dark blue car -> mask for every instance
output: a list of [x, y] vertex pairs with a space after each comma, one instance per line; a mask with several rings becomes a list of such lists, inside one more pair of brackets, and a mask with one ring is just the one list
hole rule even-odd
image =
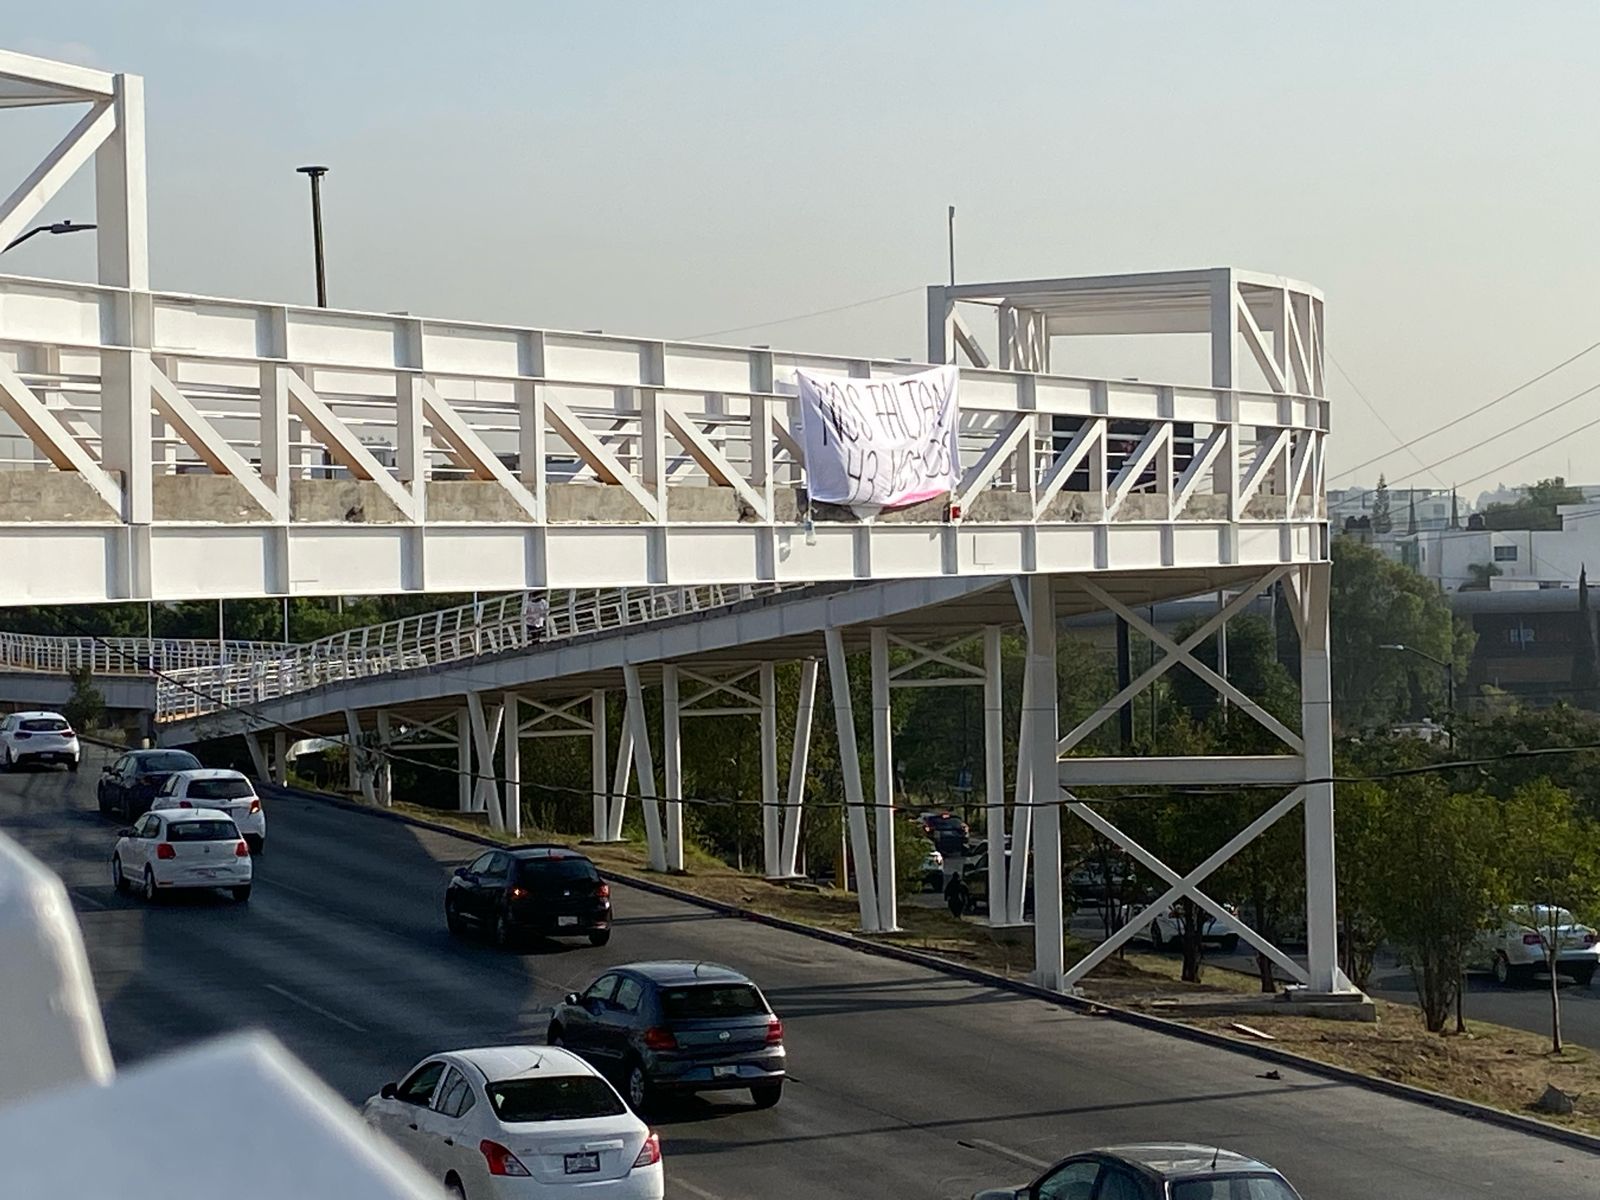
[[548, 1033], [549, 1044], [569, 1047], [619, 1083], [635, 1113], [647, 1111], [663, 1094], [748, 1089], [757, 1107], [766, 1108], [778, 1104], [787, 1072], [783, 1025], [755, 983], [735, 970], [712, 963], [668, 961], [626, 964], [604, 973], [582, 993], [570, 993], [554, 1009]]

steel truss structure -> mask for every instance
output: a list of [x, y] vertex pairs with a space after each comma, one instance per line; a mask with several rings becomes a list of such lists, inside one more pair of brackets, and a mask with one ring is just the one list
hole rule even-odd
[[[1032, 874], [1037, 980], [1065, 989], [1149, 921], [1145, 911], [1080, 964], [1064, 962], [1062, 813], [1118, 844], [1179, 896], [1215, 908], [1203, 887], [1220, 864], [1297, 806], [1305, 812], [1309, 948], [1304, 969], [1251, 929], [1240, 934], [1317, 994], [1349, 989], [1336, 964], [1327, 634], [1323, 297], [1303, 282], [1231, 268], [929, 288], [928, 361], [959, 364], [960, 483], [947, 499], [868, 521], [810, 501], [791, 370], [854, 380], [904, 375], [918, 364], [553, 331], [151, 292], [145, 253], [142, 88], [138, 80], [0, 53], [0, 105], [83, 104], [87, 115], [0, 209], [0, 235], [27, 223], [76, 168], [95, 160], [101, 273], [96, 284], [0, 278], [0, 469], [0, 603], [545, 588], [757, 588], [726, 603], [660, 608], [535, 646], [506, 612], [501, 631], [416, 663], [345, 645], [308, 672], [270, 672], [260, 661], [193, 666], [162, 728], [164, 742], [243, 732], [261, 771], [282, 777], [290, 729], [349, 740], [352, 788], [382, 804], [392, 791], [386, 757], [407, 747], [455, 749], [459, 808], [520, 833], [523, 740], [556, 736], [590, 739], [594, 837], [620, 837], [628, 801], [640, 804], [650, 866], [669, 871], [684, 864], [682, 720], [750, 713], [760, 724], [763, 869], [777, 879], [795, 873], [820, 666], [826, 664], [863, 930], [896, 928], [892, 694], [905, 686], [981, 686], [984, 700], [984, 813], [991, 848], [1011, 834], [1012, 855], [990, 854], [991, 921], [1019, 924]], [[1287, 587], [1301, 644], [1302, 727], [1290, 730], [1193, 653], [1243, 605], [1237, 599], [1181, 643], [1139, 619], [1141, 604], [1226, 588], [1247, 596], [1275, 583]], [[1283, 744], [1279, 755], [1221, 758], [1085, 757], [1088, 735], [1163, 674], [1181, 665]], [[1165, 865], [1083, 796], [1090, 787], [1280, 786], [1282, 798], [1191, 871]], [[1058, 728], [1057, 625], [1089, 610], [1114, 612], [1166, 655], [1075, 729]], [[1098, 378], [1068, 372], [1075, 337], [1204, 338], [1208, 370], [1197, 383]], [[1016, 763], [1005, 762], [1001, 638], [1021, 627], [1027, 646]], [[787, 787], [782, 775], [774, 671], [802, 663]], [[861, 653], [872, 678], [866, 738], [859, 738], [849, 672]], [[614, 756], [605, 714], [608, 691], [627, 698]], [[994, 315], [992, 337], [969, 320], [975, 307]], [[981, 664], [951, 648], [976, 637]]]

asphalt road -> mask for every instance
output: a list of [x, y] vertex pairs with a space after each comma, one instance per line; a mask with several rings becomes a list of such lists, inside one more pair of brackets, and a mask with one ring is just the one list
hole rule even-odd
[[1600, 1156], [1289, 1070], [1273, 1082], [1258, 1061], [946, 978], [939, 974], [713, 914], [622, 886], [614, 891], [619, 926], [609, 947], [568, 946], [508, 954], [448, 937], [439, 905], [448, 868], [477, 852], [471, 843], [299, 798], [269, 801], [270, 840], [249, 906], [203, 897], [146, 907], [113, 894], [107, 865], [114, 829], [93, 810], [93, 764], [79, 777], [43, 772], [0, 776], [0, 825], [63, 876], [79, 911], [114, 1054], [122, 1065], [240, 1027], [265, 1027], [354, 1103], [428, 1052], [448, 1047], [542, 1038], [551, 1002], [615, 962], [662, 957], [719, 959], [756, 976], [785, 1020], [793, 1074], [781, 1106], [757, 1113], [741, 1097], [688, 1102], [661, 1119], [670, 1197], [697, 1200], [966, 1197], [976, 1188], [1028, 1179], [1038, 1163], [1088, 1145], [1155, 1138], [1214, 1141], [1264, 1157], [1287, 1171], [1309, 1200], [1456, 1200], [1470, 1196], [1600, 1197]]

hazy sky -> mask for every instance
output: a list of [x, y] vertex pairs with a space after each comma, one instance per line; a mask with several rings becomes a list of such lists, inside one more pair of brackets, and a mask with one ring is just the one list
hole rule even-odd
[[[329, 285], [334, 305], [657, 336], [696, 336], [920, 287], [945, 275], [945, 205], [958, 205], [958, 270], [964, 280], [1233, 265], [1295, 276], [1325, 289], [1330, 352], [1401, 438], [1416, 437], [1600, 339], [1600, 8], [1592, 3], [892, 3], [451, 3], [21, 3], [9, 2], [1, 40], [8, 48], [146, 75], [153, 283], [159, 288], [281, 300], [312, 299], [306, 186], [295, 165], [325, 162]], [[1437, 470], [1473, 495], [1496, 481], [1563, 473], [1600, 483], [1600, 425], [1503, 471], [1499, 464], [1600, 416], [1600, 392], [1541, 420], [1534, 414], [1600, 379], [1599, 350], [1512, 400], [1417, 447], [1425, 464], [1493, 438]], [[921, 293], [725, 337], [797, 349], [923, 357]], [[1335, 471], [1396, 444], [1330, 362]], [[0, 112], [1, 191], [71, 120], [61, 112]], [[90, 270], [90, 239], [44, 238], [6, 257], [8, 272], [80, 276]], [[1056, 368], [1141, 374], [1137, 363], [1060, 353]], [[80, 182], [45, 215], [87, 217], [91, 192]], [[1433, 483], [1404, 452], [1380, 466]]]

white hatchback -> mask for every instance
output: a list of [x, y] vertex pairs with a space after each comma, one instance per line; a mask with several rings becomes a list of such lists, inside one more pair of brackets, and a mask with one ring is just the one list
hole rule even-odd
[[659, 1137], [628, 1108], [611, 1084], [586, 1062], [569, 1051], [547, 1046], [503, 1046], [435, 1054], [415, 1065], [401, 1083], [386, 1085], [362, 1107], [365, 1119], [408, 1153], [455, 1198], [506, 1200], [557, 1197], [587, 1200], [661, 1200], [665, 1191]]
[[6, 715], [0, 722], [0, 769], [9, 770], [29, 761], [41, 763], [63, 763], [71, 771], [77, 771], [81, 760], [80, 742], [70, 723], [60, 714], [47, 711], [25, 711]]
[[238, 771], [227, 769], [205, 768], [177, 771], [164, 780], [151, 805], [153, 810], [207, 808], [225, 812], [232, 818], [247, 842], [253, 855], [259, 856], [263, 853], [266, 836], [266, 820], [261, 801], [250, 779]]
[[251, 893], [253, 870], [249, 848], [229, 815], [215, 809], [197, 808], [147, 812], [134, 827], [121, 831], [110, 863], [116, 891], [126, 893], [136, 887], [146, 901], [155, 901], [161, 894], [183, 889], [228, 889], [237, 902], [247, 901]]

